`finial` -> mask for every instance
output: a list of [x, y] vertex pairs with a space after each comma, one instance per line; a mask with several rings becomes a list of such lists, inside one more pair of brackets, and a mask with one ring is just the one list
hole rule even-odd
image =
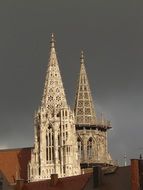
[[51, 48], [54, 48], [55, 46], [55, 37], [53, 32], [51, 35]]
[[85, 63], [84, 62], [84, 54], [82, 49], [80, 59], [81, 64]]

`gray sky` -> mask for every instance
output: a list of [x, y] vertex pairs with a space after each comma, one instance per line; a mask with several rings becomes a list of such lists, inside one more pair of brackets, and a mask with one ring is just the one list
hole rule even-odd
[[0, 3], [0, 96], [0, 148], [26, 147], [33, 145], [33, 115], [34, 111], [40, 104], [43, 89], [49, 54], [49, 43], [52, 31], [56, 36], [56, 47], [61, 71], [68, 100], [71, 106], [73, 106], [77, 78], [80, 66], [79, 59], [81, 49], [83, 49], [86, 57], [86, 66], [92, 92], [96, 105], [96, 109], [97, 113], [104, 112], [105, 116], [112, 121], [112, 125], [113, 129], [109, 131], [109, 147], [111, 154], [114, 159], [119, 159], [120, 163], [123, 163], [123, 158], [125, 151], [128, 158], [138, 157], [139, 153], [143, 153], [143, 104], [142, 100], [143, 96], [143, 90], [142, 86], [143, 76], [143, 10], [143, 1], [126, 0], [116, 1], [90, 0], [86, 1], [80, 0], [60, 0], [62, 1], [53, 0], [29, 1], [1, 0]]

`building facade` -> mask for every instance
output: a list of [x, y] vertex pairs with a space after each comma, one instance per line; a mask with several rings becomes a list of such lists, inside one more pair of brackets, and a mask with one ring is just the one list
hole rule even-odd
[[81, 65], [78, 86], [76, 96], [75, 107], [73, 112], [67, 103], [67, 101], [59, 68], [58, 61], [55, 48], [55, 42], [53, 34], [52, 35], [51, 46], [49, 62], [46, 77], [44, 91], [42, 99], [41, 104], [38, 110], [35, 114], [34, 121], [34, 128], [35, 132], [34, 141], [34, 147], [31, 153], [31, 159], [28, 165], [28, 181], [36, 181], [45, 179], [50, 178], [51, 174], [56, 173], [60, 177], [70, 176], [77, 175], [81, 173], [80, 164], [95, 163], [108, 163], [112, 161], [108, 152], [107, 141], [107, 131], [110, 127], [109, 122], [102, 118], [98, 122], [96, 115], [89, 85], [84, 63], [84, 57], [82, 52], [81, 57]]

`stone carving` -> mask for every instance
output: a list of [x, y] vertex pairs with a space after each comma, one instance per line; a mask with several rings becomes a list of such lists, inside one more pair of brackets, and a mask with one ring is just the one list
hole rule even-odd
[[80, 174], [80, 164], [87, 163], [102, 163], [111, 164], [112, 160], [108, 153], [107, 140], [107, 131], [110, 127], [110, 123], [103, 118], [103, 115], [100, 120], [97, 119], [95, 111], [90, 88], [84, 63], [84, 59], [83, 52], [81, 54], [81, 65], [75, 104], [74, 112], [72, 111], [67, 103], [66, 97], [63, 85], [59, 67], [55, 47], [55, 42], [53, 34], [52, 35], [51, 46], [49, 62], [47, 71], [46, 76], [45, 85], [40, 107], [36, 112], [34, 118], [34, 147], [31, 153], [31, 159], [28, 165], [28, 177], [29, 181], [36, 181], [45, 179], [50, 178], [51, 174], [56, 173], [61, 177], [76, 175]]
[[[81, 163], [82, 164], [89, 163], [93, 164], [98, 162], [99, 163], [111, 163], [111, 158], [108, 153], [107, 140], [106, 135], [107, 137], [107, 131], [110, 127], [110, 126], [109, 122], [104, 119], [102, 114], [100, 120], [97, 118], [93, 101], [90, 88], [86, 71], [85, 67], [83, 51], [82, 50], [80, 60], [81, 64], [79, 77], [76, 95], [75, 101], [75, 105], [74, 109], [77, 134], [78, 134], [78, 144], [79, 156]], [[81, 147], [81, 143], [82, 141], [82, 145]], [[81, 155], [82, 152], [82, 157]]]
[[28, 175], [30, 181], [42, 180], [50, 177], [52, 173], [57, 173], [59, 177], [62, 177], [80, 174], [80, 163], [78, 158], [76, 133], [75, 128], [74, 115], [68, 106], [64, 90], [58, 63], [55, 49], [55, 45], [54, 36], [52, 35], [50, 56], [43, 95], [41, 105], [36, 114], [34, 120], [35, 126], [35, 139], [34, 148], [31, 154], [31, 160], [28, 167], [29, 168]]

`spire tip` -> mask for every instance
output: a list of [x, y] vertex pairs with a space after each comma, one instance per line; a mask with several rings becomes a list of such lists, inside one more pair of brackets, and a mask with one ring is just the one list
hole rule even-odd
[[55, 46], [55, 36], [53, 32], [51, 35], [51, 48], [54, 48]]
[[84, 53], [82, 49], [81, 51], [81, 57], [80, 55], [81, 64], [85, 63], [84, 62]]

